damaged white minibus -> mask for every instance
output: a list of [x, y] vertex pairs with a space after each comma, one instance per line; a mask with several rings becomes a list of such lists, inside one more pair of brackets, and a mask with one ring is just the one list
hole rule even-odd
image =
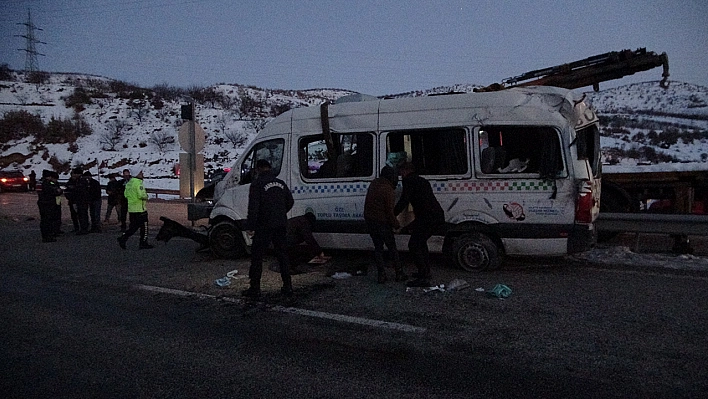
[[[211, 227], [209, 241], [214, 252], [223, 256], [235, 256], [246, 251], [246, 238], [241, 229], [247, 214], [248, 194], [256, 160], [263, 158], [271, 163], [276, 174], [290, 186], [295, 202], [290, 218], [310, 212], [317, 216], [316, 237], [323, 248], [374, 249], [362, 216], [366, 189], [385, 164], [396, 165], [405, 160], [412, 162], [421, 176], [430, 181], [436, 196], [445, 211], [446, 227], [429, 240], [431, 251], [444, 252], [457, 265], [469, 271], [497, 268], [504, 256], [554, 256], [589, 250], [595, 241], [594, 223], [599, 211], [601, 164], [598, 118], [579, 94], [565, 89], [537, 86], [492, 92], [341, 102], [287, 111], [266, 125], [215, 189], [214, 204], [209, 215]], [[399, 249], [406, 249], [407, 235], [399, 234]]]

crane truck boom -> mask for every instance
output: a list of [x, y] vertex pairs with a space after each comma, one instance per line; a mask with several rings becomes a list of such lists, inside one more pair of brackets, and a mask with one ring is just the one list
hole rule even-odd
[[552, 86], [570, 89], [592, 86], [595, 91], [599, 91], [599, 83], [620, 78], [640, 72], [663, 66], [662, 78], [660, 85], [664, 88], [668, 87], [669, 68], [668, 57], [665, 53], [658, 54], [646, 51], [646, 48], [640, 48], [634, 51], [626, 50], [605, 53], [569, 63], [527, 72], [517, 76], [503, 79], [501, 84], [497, 83], [474, 91], [493, 91], [522, 86]]

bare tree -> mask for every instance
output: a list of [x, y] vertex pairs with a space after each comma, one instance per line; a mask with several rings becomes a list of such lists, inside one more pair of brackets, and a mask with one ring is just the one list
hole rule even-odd
[[164, 131], [160, 130], [157, 130], [150, 134], [148, 142], [157, 146], [159, 151], [163, 153], [167, 146], [175, 142], [174, 136]]
[[229, 131], [225, 133], [225, 137], [233, 144], [234, 148], [238, 148], [244, 146], [248, 141], [248, 136], [245, 132], [241, 131]]
[[221, 132], [225, 134], [227, 128], [228, 120], [227, 116], [225, 112], [222, 112], [216, 116], [216, 120], [215, 121]]
[[253, 130], [257, 133], [259, 133], [265, 126], [267, 122], [265, 119], [252, 119], [246, 122], [246, 127]]
[[99, 139], [100, 144], [102, 144], [103, 149], [107, 151], [115, 151], [115, 147], [122, 139], [124, 135], [126, 127], [129, 126], [125, 120], [114, 120], [107, 126], [108, 130], [101, 135]]
[[128, 103], [131, 109], [131, 113], [138, 119], [138, 123], [141, 124], [144, 117], [148, 115], [149, 111], [148, 104], [145, 100], [133, 100]]

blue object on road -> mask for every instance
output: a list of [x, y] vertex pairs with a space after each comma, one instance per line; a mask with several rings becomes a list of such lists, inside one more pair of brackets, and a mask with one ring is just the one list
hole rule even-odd
[[493, 289], [489, 291], [489, 295], [492, 296], [499, 298], [508, 298], [511, 294], [511, 289], [507, 286], [503, 284], [497, 284]]
[[218, 286], [223, 287], [229, 286], [231, 283], [231, 279], [228, 277], [221, 277], [223, 278], [216, 279], [215, 282]]

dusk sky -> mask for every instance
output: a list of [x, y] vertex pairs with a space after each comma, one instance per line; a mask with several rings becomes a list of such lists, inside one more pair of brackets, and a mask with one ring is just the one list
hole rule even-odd
[[[400, 1], [161, 0], [0, 0], [0, 61], [17, 70], [25, 67], [25, 40], [15, 35], [24, 35], [28, 9], [35, 25], [43, 30], [34, 32], [43, 43], [36, 46], [41, 71], [91, 73], [148, 87], [164, 83], [178, 87], [205, 86], [220, 83], [235, 83], [275, 89], [341, 88], [374, 95], [392, 94], [461, 83], [485, 85], [532, 70], [577, 60], [606, 52], [641, 48], [669, 55], [671, 80], [708, 86], [708, 0], [692, 0], [506, 1], [500, 0]], [[661, 80], [661, 67], [603, 85], [601, 89], [641, 81]]]

